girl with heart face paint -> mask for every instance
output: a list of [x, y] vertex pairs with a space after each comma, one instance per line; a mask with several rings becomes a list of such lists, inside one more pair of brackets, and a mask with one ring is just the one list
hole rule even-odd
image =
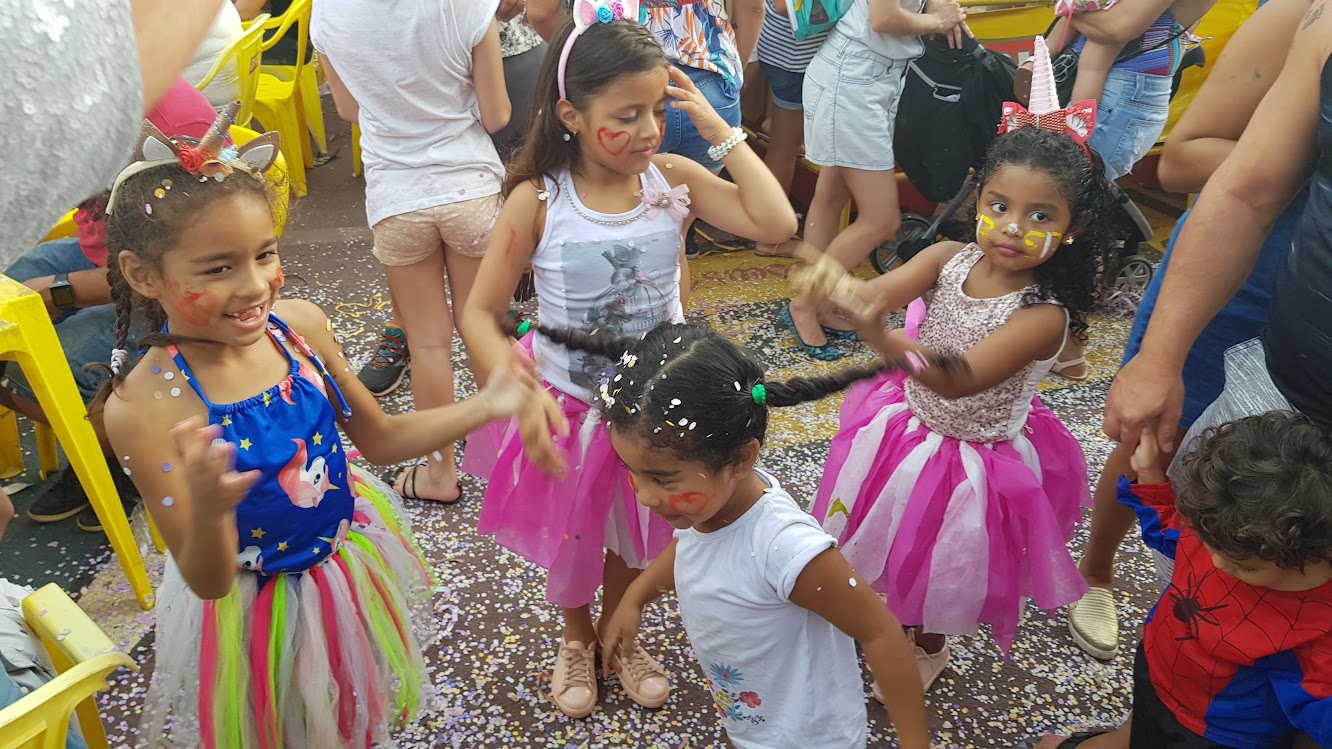
[[[540, 319], [555, 326], [639, 337], [663, 322], [682, 319], [688, 279], [681, 232], [696, 217], [730, 233], [765, 242], [781, 241], [797, 228], [794, 214], [775, 179], [683, 73], [670, 67], [659, 43], [640, 22], [636, 0], [578, 1], [571, 21], [555, 36], [540, 77], [527, 136], [509, 166], [503, 207], [460, 325], [479, 380], [522, 365], [527, 355], [534, 356], [547, 390], [506, 434], [470, 438], [462, 469], [490, 479], [478, 529], [548, 571], [547, 599], [564, 609], [565, 626], [552, 681], [552, 696], [559, 709], [571, 717], [586, 717], [598, 702], [591, 664], [598, 636], [588, 607], [604, 584], [603, 611], [609, 615], [634, 575], [662, 551], [671, 538], [671, 526], [636, 503], [624, 468], [615, 460], [606, 428], [589, 405], [608, 359], [527, 335], [516, 352], [499, 325], [524, 268], [532, 266]], [[667, 106], [686, 112], [725, 164], [733, 182], [725, 182], [688, 158], [657, 154]], [[669, 697], [669, 683], [654, 658], [639, 649], [620, 677], [628, 692], [641, 706], [660, 707]], [[545, 528], [531, 520], [559, 507], [569, 510]], [[542, 468], [562, 469], [556, 477]]]

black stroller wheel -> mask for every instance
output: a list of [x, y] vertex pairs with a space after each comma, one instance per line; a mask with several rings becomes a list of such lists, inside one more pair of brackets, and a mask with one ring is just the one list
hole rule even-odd
[[1130, 255], [1121, 259], [1112, 283], [1115, 290], [1128, 294], [1140, 296], [1144, 294], [1152, 278], [1154, 271], [1153, 264], [1141, 255]]
[[[877, 273], [884, 274], [897, 267], [906, 259], [930, 244], [933, 238], [926, 236], [932, 225], [930, 220], [916, 214], [903, 214], [896, 241], [885, 242], [879, 245], [871, 255], [871, 262]], [[915, 246], [922, 240], [926, 240], [920, 249]]]

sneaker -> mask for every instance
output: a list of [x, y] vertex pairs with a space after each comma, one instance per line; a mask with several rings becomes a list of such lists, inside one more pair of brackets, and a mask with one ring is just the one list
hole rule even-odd
[[405, 334], [400, 328], [389, 326], [383, 331], [378, 351], [369, 363], [364, 366], [358, 374], [358, 378], [375, 397], [383, 397], [395, 391], [401, 384], [409, 369], [410, 363], [410, 355]]
[[923, 689], [926, 693], [946, 668], [950, 659], [950, 649], [946, 641], [942, 649], [935, 653], [928, 653], [915, 644], [914, 633], [911, 639], [912, 651], [921, 679]]
[[[76, 525], [83, 531], [91, 533], [100, 533], [104, 530], [100, 519], [92, 507], [88, 506], [77, 516]], [[122, 504], [127, 518], [132, 515], [138, 501], [137, 497], [130, 498], [122, 496]]]
[[626, 692], [635, 703], [647, 708], [661, 708], [670, 697], [671, 687], [668, 674], [660, 664], [639, 645], [635, 644], [634, 650], [618, 672], [619, 679]]
[[1100, 660], [1111, 660], [1117, 656], [1119, 648], [1119, 625], [1113, 592], [1104, 588], [1092, 587], [1081, 599], [1067, 607], [1068, 626], [1072, 640], [1086, 653]]
[[73, 470], [67, 467], [48, 490], [32, 504], [26, 513], [29, 519], [37, 523], [51, 523], [58, 522], [77, 515], [90, 506], [89, 501]]
[[558, 709], [570, 718], [581, 719], [591, 714], [598, 700], [595, 666], [596, 646], [586, 647], [580, 642], [562, 642], [557, 658], [557, 662], [551, 680], [551, 696]]

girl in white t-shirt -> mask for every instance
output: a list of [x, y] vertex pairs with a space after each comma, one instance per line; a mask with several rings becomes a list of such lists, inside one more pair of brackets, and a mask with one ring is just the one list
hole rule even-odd
[[598, 399], [616, 457], [626, 466], [638, 503], [674, 529], [674, 541], [629, 588], [604, 629], [601, 644], [604, 662], [622, 675], [632, 668], [642, 607], [666, 591], [677, 591], [681, 618], [731, 742], [738, 749], [861, 749], [867, 742], [866, 696], [854, 644], [860, 640], [871, 669], [888, 690], [884, 697], [904, 749], [929, 746], [921, 686], [900, 624], [870, 588], [852, 569], [829, 536], [768, 473], [755, 468], [771, 409], [816, 400], [883, 371], [883, 366], [845, 369], [832, 375], [779, 382], [767, 381], [760, 363], [706, 325], [664, 323], [642, 338], [538, 327], [537, 333], [570, 349], [611, 357], [616, 365], [603, 376]]
[[[503, 169], [490, 136], [509, 122], [511, 108], [504, 80], [496, 13], [499, 0], [320, 0], [314, 4], [311, 38], [320, 55], [340, 117], [360, 125], [366, 184], [366, 212], [374, 237], [373, 255], [383, 264], [397, 323], [386, 330], [375, 358], [359, 376], [376, 397], [397, 388], [406, 372], [409, 339], [415, 406], [422, 409], [453, 402], [452, 342], [498, 212]], [[452, 447], [402, 471], [394, 487], [403, 498], [453, 502], [461, 497]]]
[[[688, 275], [683, 255], [682, 228], [695, 218], [734, 234], [761, 241], [780, 241], [796, 228], [795, 215], [776, 180], [743, 141], [743, 131], [729, 126], [685, 74], [670, 66], [657, 40], [640, 22], [635, 0], [578, 1], [573, 18], [554, 38], [538, 82], [533, 121], [509, 168], [504, 205], [462, 325], [478, 378], [502, 368], [526, 366], [525, 355], [514, 351], [500, 324], [524, 267], [532, 266], [540, 319], [548, 324], [639, 337], [663, 321], [682, 319]], [[589, 610], [601, 589], [603, 624], [631, 579], [671, 542], [670, 527], [635, 503], [626, 472], [615, 458], [603, 423], [591, 405], [608, 360], [569, 349], [521, 329], [522, 347], [533, 355], [550, 396], [538, 398], [505, 434], [473, 434], [462, 467], [470, 474], [490, 477], [477, 529], [547, 571], [546, 600], [563, 608], [563, 634], [551, 680], [551, 697], [559, 709], [573, 718], [587, 717], [597, 705], [598, 687], [592, 671], [599, 632]], [[725, 164], [733, 182], [723, 181], [698, 163], [677, 155], [658, 155], [667, 103], [689, 117], [712, 146], [712, 158]], [[660, 708], [669, 698], [669, 682], [657, 661], [639, 647], [621, 681], [631, 698], [644, 707]]]

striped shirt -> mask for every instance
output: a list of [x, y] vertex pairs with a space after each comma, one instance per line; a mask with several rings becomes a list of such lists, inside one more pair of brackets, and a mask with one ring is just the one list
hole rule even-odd
[[[1153, 75], [1172, 76], [1182, 54], [1181, 38], [1176, 34], [1176, 23], [1172, 12], [1168, 8], [1143, 34], [1137, 43], [1136, 48], [1150, 51], [1114, 65], [1116, 69]], [[1085, 38], [1078, 40], [1074, 48], [1080, 53], [1087, 42]], [[1135, 46], [1131, 43], [1123, 50], [1130, 53]]]
[[826, 37], [828, 32], [818, 34], [804, 41], [797, 40], [794, 35], [794, 29], [788, 16], [777, 12], [773, 0], [766, 0], [766, 13], [757, 47], [758, 58], [762, 62], [795, 73], [803, 74]]

